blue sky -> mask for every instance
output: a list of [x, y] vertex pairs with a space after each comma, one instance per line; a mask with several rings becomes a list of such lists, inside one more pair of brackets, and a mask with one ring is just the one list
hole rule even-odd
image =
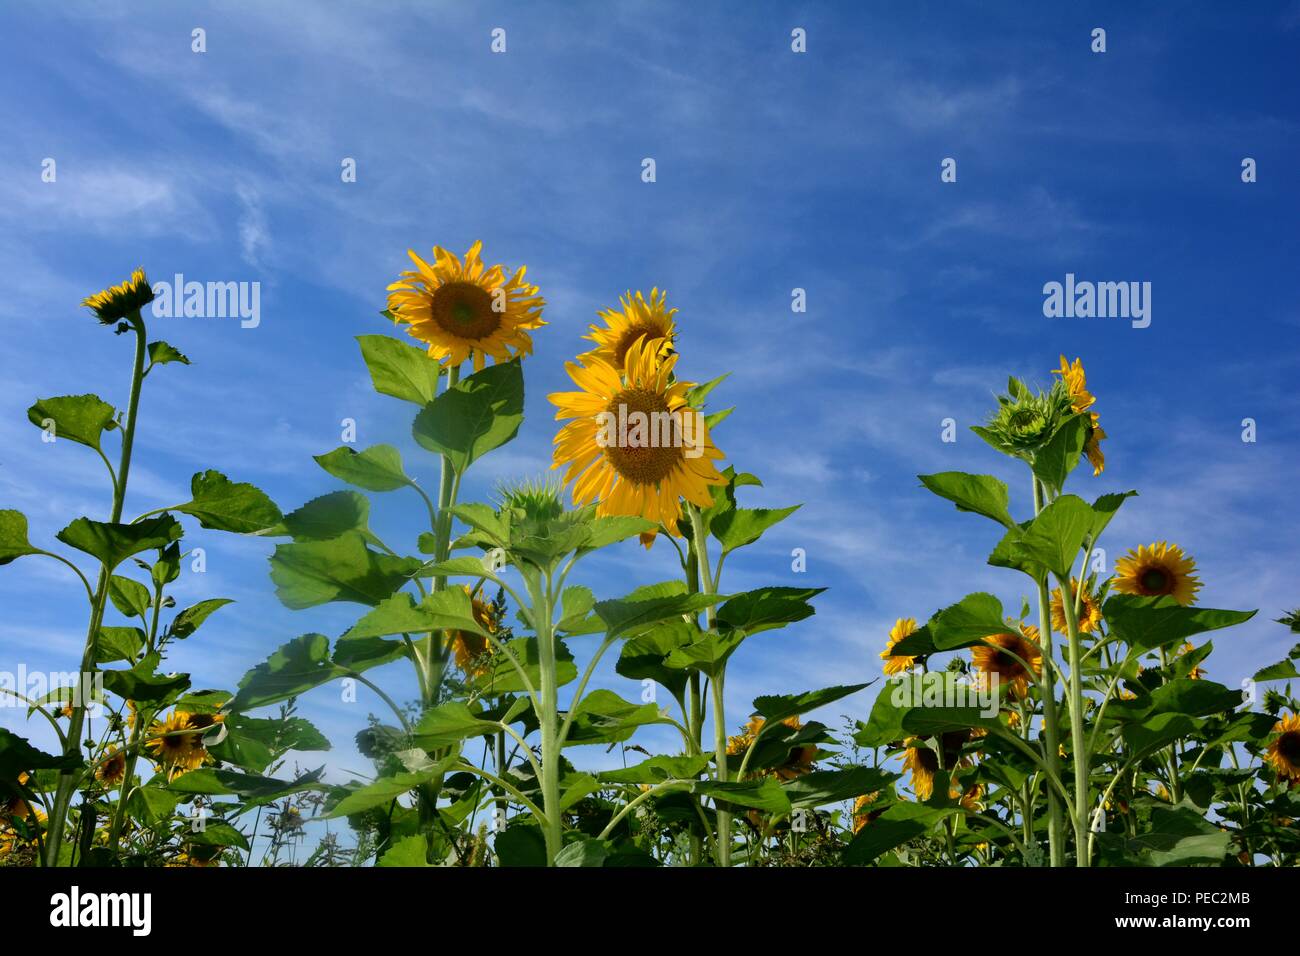
[[[1140, 489], [1108, 532], [1110, 553], [1161, 538], [1178, 542], [1197, 558], [1206, 606], [1262, 609], [1255, 621], [1219, 636], [1210, 676], [1231, 685], [1283, 654], [1290, 636], [1270, 620], [1300, 602], [1292, 484], [1297, 466], [1296, 134], [1294, 51], [1300, 36], [1300, 3], [1083, 5], [893, 4], [366, 4], [347, 9], [247, 3], [8, 5], [0, 16], [0, 315], [6, 332], [0, 388], [0, 506], [24, 510], [39, 544], [80, 513], [103, 519], [109, 503], [94, 456], [70, 444], [44, 445], [24, 414], [35, 397], [95, 391], [122, 407], [130, 344], [100, 328], [77, 302], [142, 263], [154, 277], [262, 283], [262, 324], [250, 330], [229, 319], [152, 319], [151, 329], [195, 360], [149, 376], [127, 512], [184, 501], [190, 474], [209, 466], [266, 489], [286, 511], [340, 486], [310, 459], [337, 446], [342, 418], [358, 421], [358, 444], [397, 443], [411, 472], [436, 483], [436, 464], [409, 441], [409, 406], [373, 394], [352, 337], [386, 330], [378, 311], [408, 248], [464, 248], [481, 237], [488, 260], [526, 265], [549, 303], [527, 367], [527, 418], [518, 440], [476, 465], [463, 497], [482, 500], [497, 481], [545, 471], [554, 430], [546, 393], [567, 386], [563, 368], [595, 314], [627, 289], [665, 288], [680, 311], [679, 374], [697, 381], [732, 372], [717, 398], [737, 410], [714, 437], [731, 462], [766, 481], [746, 503], [805, 507], [728, 565], [724, 591], [777, 583], [826, 585], [815, 619], [747, 642], [729, 676], [729, 723], [740, 724], [754, 695], [876, 678], [883, 639], [896, 616], [924, 617], [976, 589], [1020, 607], [1020, 576], [984, 566], [997, 529], [925, 493], [914, 475], [952, 469], [996, 474], [1011, 482], [1014, 510], [1026, 515], [1027, 478], [970, 434], [1011, 372], [1045, 384], [1060, 352], [1083, 357], [1109, 439], [1104, 476], [1075, 475], [1078, 493]], [[208, 573], [183, 577], [176, 599], [236, 598], [171, 658], [201, 686], [228, 687], [279, 644], [306, 631], [340, 634], [363, 610], [345, 605], [294, 613], [277, 604], [267, 574], [268, 542], [194, 532], [209, 554]], [[85, 629], [75, 583], [55, 562], [24, 560], [0, 570], [0, 668], [73, 669]], [[1152, 282], [1153, 322], [1044, 318], [1042, 286], [1070, 272], [1082, 279]], [[583, 579], [605, 598], [675, 574], [671, 548], [627, 546], [591, 563]], [[333, 739], [332, 779], [367, 768], [350, 745], [376, 700], [343, 705], [329, 688], [305, 697], [301, 709]], [[412, 550], [422, 508], [411, 494], [374, 497], [376, 532]], [[2, 709], [0, 725], [45, 739], [16, 709]], [[955, 445], [940, 442], [940, 421], [951, 415], [962, 428]], [[600, 680], [630, 698], [640, 690], [605, 669]], [[818, 716], [865, 711], [871, 691]], [[396, 668], [380, 676], [403, 697], [415, 696]], [[492, 28], [507, 29], [507, 53], [489, 52]], [[1089, 52], [1092, 28], [1107, 29], [1107, 53]], [[939, 182], [944, 157], [958, 160], [958, 182]], [[807, 54], [790, 51], [792, 28], [807, 29]], [[1258, 161], [1258, 183], [1240, 181], [1242, 158]], [[790, 571], [794, 547], [808, 550], [807, 574]], [[807, 289], [807, 313], [790, 312], [794, 287]], [[343, 158], [357, 160], [358, 182], [340, 182]], [[191, 52], [192, 28], [207, 30], [207, 53]], [[1240, 441], [1244, 417], [1258, 421], [1258, 442]], [[656, 159], [657, 183], [640, 181], [643, 158]], [[593, 766], [620, 759], [594, 750], [577, 755]], [[57, 160], [57, 182], [40, 181], [45, 157]]]

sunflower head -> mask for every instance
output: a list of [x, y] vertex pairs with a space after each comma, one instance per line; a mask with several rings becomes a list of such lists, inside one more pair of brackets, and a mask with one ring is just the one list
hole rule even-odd
[[854, 803], [852, 815], [853, 823], [853, 833], [857, 833], [876, 819], [884, 810], [871, 810], [872, 804], [877, 802], [880, 796], [880, 791], [874, 791], [858, 797]]
[[1018, 628], [985, 637], [983, 643], [972, 648], [972, 663], [986, 686], [993, 681], [1009, 685], [1009, 695], [1014, 699], [1022, 699], [1027, 692], [1030, 680], [1041, 673], [1042, 656], [1039, 644], [1040, 636], [1037, 626], [1021, 624]]
[[1177, 545], [1162, 541], [1132, 549], [1116, 561], [1113, 589], [1118, 592], [1146, 596], [1170, 596], [1181, 605], [1189, 606], [1195, 603], [1196, 593], [1202, 585], [1194, 574], [1196, 562]]
[[1104, 471], [1105, 459], [1099, 443], [1108, 436], [1099, 424], [1099, 413], [1090, 410], [1096, 401], [1086, 384], [1086, 375], [1081, 359], [1076, 357], [1073, 363], [1068, 362], [1065, 356], [1061, 354], [1059, 368], [1053, 370], [1053, 374], [1061, 377], [1056, 387], [1063, 392], [1070, 409], [1077, 415], [1088, 415], [1087, 434], [1083, 451], [1093, 468], [1094, 477]]
[[891, 676], [908, 671], [914, 664], [916, 660], [915, 656], [893, 655], [893, 648], [906, 637], [914, 633], [918, 629], [914, 618], [899, 618], [889, 632], [886, 648], [879, 655], [884, 660], [883, 671], [887, 676]]
[[82, 305], [91, 309], [102, 325], [112, 325], [136, 313], [146, 305], [154, 300], [155, 295], [142, 268], [135, 269], [130, 278], [122, 283], [105, 289], [87, 297], [82, 301]]
[[472, 358], [475, 371], [483, 368], [489, 355], [495, 362], [506, 362], [518, 356], [532, 354], [532, 341], [529, 332], [545, 324], [541, 317], [545, 301], [538, 294], [538, 288], [525, 281], [525, 266], [507, 278], [505, 268], [499, 264], [486, 268], [481, 258], [481, 242], [475, 242], [463, 259], [440, 247], [434, 247], [434, 261], [431, 265], [412, 250], [407, 252], [417, 268], [401, 273], [397, 281], [388, 287], [388, 312], [397, 323], [406, 325], [408, 334], [427, 345], [429, 356], [455, 367]]
[[124, 750], [114, 747], [107, 756], [100, 763], [95, 772], [95, 778], [107, 787], [115, 786], [123, 781], [125, 776], [126, 760], [126, 754]]
[[[447, 646], [453, 650], [456, 666], [469, 677], [475, 677], [487, 672], [490, 667], [490, 658], [495, 648], [485, 636], [468, 631], [457, 630], [448, 632], [446, 640]], [[495, 634], [497, 625], [492, 605], [471, 596], [474, 618], [482, 629]], [[471, 595], [470, 589], [463, 586], [466, 594]]]
[[544, 522], [559, 518], [564, 512], [563, 494], [564, 486], [552, 477], [542, 477], [498, 486], [497, 493], [500, 511], [513, 510], [527, 521]]
[[[1079, 634], [1093, 634], [1098, 633], [1102, 619], [1100, 603], [1094, 593], [1085, 585], [1081, 585], [1077, 579], [1071, 577], [1069, 590], [1071, 602], [1078, 596], [1077, 626]], [[1053, 630], [1063, 634], [1067, 633], [1067, 624], [1061, 591], [1059, 587], [1052, 591], [1050, 607], [1050, 615]]]
[[1274, 768], [1280, 780], [1286, 781], [1293, 786], [1300, 781], [1300, 714], [1293, 713], [1281, 719], [1274, 725], [1273, 732], [1279, 735], [1268, 746], [1265, 753], [1265, 761]]
[[585, 337], [596, 343], [596, 348], [582, 357], [584, 362], [597, 358], [616, 368], [623, 367], [628, 352], [635, 342], [644, 341], [646, 348], [660, 356], [666, 355], [672, 350], [677, 331], [673, 318], [678, 310], [666, 308], [666, 293], [654, 288], [648, 299], [639, 291], [621, 296], [619, 307], [600, 311], [599, 315], [605, 320], [605, 327], [590, 325], [591, 334]]
[[174, 710], [163, 722], [155, 721], [146, 740], [146, 745], [162, 769], [173, 778], [212, 762], [203, 740], [205, 732], [224, 718], [217, 715]]
[[555, 436], [552, 468], [567, 466], [564, 483], [571, 483], [574, 503], [598, 502], [597, 515], [639, 515], [677, 536], [682, 497], [704, 509], [713, 505], [711, 486], [727, 482], [714, 463], [723, 456], [712, 442], [703, 415], [688, 405], [687, 394], [693, 383], [673, 380], [676, 353], [661, 359], [657, 346], [641, 337], [629, 347], [622, 370], [596, 358], [588, 364], [567, 363], [567, 372], [582, 391], [553, 393], [548, 399], [557, 406], [556, 420], [570, 419]]
[[932, 797], [935, 777], [939, 770], [939, 760], [936, 752], [920, 740], [913, 738], [907, 741], [903, 764], [903, 770], [911, 772], [911, 788], [918, 801], [925, 802]]

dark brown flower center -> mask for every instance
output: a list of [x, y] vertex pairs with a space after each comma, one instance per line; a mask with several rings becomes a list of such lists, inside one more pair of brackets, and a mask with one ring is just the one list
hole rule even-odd
[[1277, 752], [1289, 763], [1294, 767], [1300, 767], [1300, 731], [1291, 731], [1280, 735], [1277, 744]]
[[489, 336], [499, 328], [502, 314], [493, 309], [493, 296], [489, 291], [473, 283], [465, 282], [450, 282], [441, 286], [433, 292], [431, 299], [431, 314], [433, 319], [442, 329], [450, 334], [464, 339], [479, 340]]
[[637, 485], [656, 485], [670, 475], [682, 460], [684, 448], [679, 423], [662, 396], [656, 392], [641, 388], [631, 388], [618, 393], [607, 408], [609, 440], [603, 441], [606, 457], [621, 477]]
[[1139, 577], [1139, 584], [1145, 594], [1150, 595], [1159, 595], [1172, 592], [1173, 579], [1164, 569], [1156, 567], [1144, 568]]

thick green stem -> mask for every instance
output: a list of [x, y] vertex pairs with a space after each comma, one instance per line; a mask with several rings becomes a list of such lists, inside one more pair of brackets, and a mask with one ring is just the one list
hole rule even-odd
[[541, 760], [544, 824], [544, 833], [548, 865], [553, 865], [562, 847], [562, 827], [559, 784], [560, 768], [560, 738], [558, 730], [558, 692], [556, 658], [549, 578], [542, 586], [533, 588], [533, 614], [539, 647], [540, 693], [542, 704], [539, 720], [542, 752]]
[[[1047, 585], [1044, 579], [1038, 583], [1038, 606], [1041, 643], [1044, 665], [1040, 688], [1043, 701], [1044, 733], [1047, 766], [1059, 778], [1059, 727], [1055, 695], [1054, 651]], [[1049, 838], [1049, 862], [1052, 867], [1064, 866], [1064, 823], [1060, 801], [1049, 786], [1047, 790]], [[1035, 517], [1044, 506], [1042, 489], [1036, 477], [1032, 477]]]
[[[101, 564], [78, 679], [78, 687], [64, 748], [64, 757], [81, 757], [81, 736], [85, 720], [86, 696], [93, 691], [93, 683], [90, 679], [95, 670], [97, 637], [104, 615], [111, 569]], [[118, 523], [122, 516], [130, 468], [147, 347], [147, 334], [143, 320], [138, 311], [128, 318], [136, 336], [135, 349], [126, 419], [122, 431], [120, 461], [114, 489], [110, 523]], [[48, 867], [57, 865], [68, 813], [81, 768], [61, 772], [50, 814], [45, 850], [45, 862]]]
[[1069, 684], [1071, 711], [1070, 715], [1075, 779], [1074, 823], [1077, 867], [1090, 866], [1089, 821], [1090, 806], [1089, 795], [1090, 760], [1085, 733], [1084, 699], [1082, 689], [1082, 670], [1080, 640], [1074, 606], [1074, 601], [1070, 599], [1068, 580], [1057, 580], [1062, 594], [1062, 605], [1066, 621], [1070, 667]]
[[[716, 777], [719, 782], [726, 782], [728, 777], [727, 764], [727, 742], [725, 704], [725, 664], [711, 677], [710, 686], [713, 707]], [[692, 546], [701, 580], [703, 593], [710, 595], [716, 594], [716, 583], [712, 575], [707, 546], [707, 535], [699, 509], [687, 502], [692, 529]], [[717, 826], [716, 851], [718, 866], [729, 867], [731, 862], [731, 820], [728, 812], [719, 808], [716, 812]], [[714, 611], [709, 607], [706, 611], [706, 623], [710, 631], [714, 625]]]

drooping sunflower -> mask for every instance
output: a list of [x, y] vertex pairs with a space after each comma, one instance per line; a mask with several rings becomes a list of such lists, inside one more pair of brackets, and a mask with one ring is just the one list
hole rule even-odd
[[1073, 363], [1068, 362], [1063, 353], [1060, 357], [1060, 367], [1053, 370], [1053, 374], [1059, 374], [1069, 393], [1073, 410], [1079, 414], [1086, 414], [1090, 416], [1088, 435], [1085, 444], [1084, 453], [1094, 468], [1094, 476], [1099, 475], [1104, 469], [1105, 463], [1104, 454], [1100, 447], [1100, 441], [1107, 437], [1106, 432], [1099, 426], [1099, 413], [1090, 410], [1096, 399], [1087, 389], [1085, 371], [1080, 358], [1076, 358]]
[[904, 756], [903, 769], [911, 772], [911, 788], [918, 801], [925, 802], [932, 797], [935, 777], [939, 770], [939, 762], [937, 754], [923, 742], [915, 738], [907, 740], [907, 748]]
[[1266, 749], [1265, 759], [1277, 772], [1279, 779], [1286, 779], [1293, 785], [1300, 781], [1300, 714], [1293, 713], [1277, 721], [1272, 730], [1279, 735]]
[[598, 313], [605, 321], [605, 327], [590, 326], [591, 334], [585, 337], [596, 343], [597, 347], [582, 357], [585, 363], [598, 358], [617, 369], [623, 367], [628, 350], [636, 341], [644, 339], [647, 347], [662, 356], [671, 351], [676, 335], [676, 328], [673, 317], [678, 310], [666, 308], [666, 293], [655, 288], [648, 299], [639, 291], [620, 297], [620, 308], [603, 309]]
[[858, 797], [854, 804], [852, 813], [853, 825], [853, 833], [857, 833], [872, 822], [884, 811], [871, 809], [871, 805], [879, 799], [881, 791], [874, 791]]
[[914, 618], [899, 618], [890, 630], [886, 646], [879, 656], [884, 660], [883, 671], [885, 675], [892, 676], [909, 670], [914, 664], [916, 659], [914, 656], [896, 655], [892, 653], [892, 648], [906, 637], [914, 633], [918, 629]]
[[154, 721], [146, 745], [170, 780], [213, 761], [203, 742], [203, 735], [206, 730], [223, 719], [219, 716], [176, 710], [162, 722]]
[[130, 278], [123, 283], [110, 287], [85, 298], [81, 305], [91, 308], [102, 325], [111, 325], [138, 311], [146, 305], [154, 300], [155, 295], [142, 267], [134, 270]]
[[1202, 585], [1194, 574], [1196, 562], [1177, 545], [1161, 541], [1133, 549], [1116, 561], [1115, 569], [1116, 575], [1112, 583], [1113, 589], [1118, 592], [1146, 596], [1169, 595], [1185, 607], [1195, 603], [1196, 593]]
[[996, 676], [997, 682], [1009, 685], [1010, 697], [1021, 700], [1027, 692], [1031, 677], [1030, 670], [1035, 677], [1041, 674], [1042, 658], [1040, 646], [1040, 632], [1035, 625], [1021, 624], [1018, 631], [1009, 631], [987, 636], [983, 644], [972, 647], [972, 662], [985, 686]]
[[95, 777], [108, 788], [121, 783], [125, 776], [126, 760], [126, 754], [124, 750], [114, 747], [107, 757], [99, 764], [95, 771]]
[[629, 347], [622, 374], [603, 360], [593, 359], [590, 365], [566, 363], [568, 374], [583, 391], [551, 393], [549, 400], [557, 406], [556, 420], [572, 419], [555, 436], [552, 469], [567, 465], [564, 482], [573, 483], [572, 500], [580, 505], [598, 499], [598, 515], [638, 515], [663, 526], [677, 536], [681, 497], [705, 509], [713, 503], [710, 486], [726, 483], [714, 462], [724, 457], [711, 440], [703, 415], [687, 405], [686, 394], [693, 383], [672, 380], [677, 354], [660, 359], [655, 345], [642, 338]]
[[[1072, 602], [1075, 595], [1079, 594], [1077, 621], [1079, 634], [1093, 634], [1099, 631], [1102, 618], [1100, 605], [1095, 596], [1085, 585], [1080, 593], [1080, 585], [1077, 579], [1071, 577], [1069, 590]], [[1052, 590], [1050, 609], [1050, 614], [1053, 631], [1064, 634], [1068, 632], [1060, 587]]]
[[[455, 665], [471, 678], [486, 672], [490, 665], [489, 657], [495, 649], [487, 637], [471, 632], [458, 630], [447, 633], [446, 644], [454, 650]], [[474, 619], [484, 630], [495, 634], [496, 628], [492, 608], [489, 603], [471, 597]], [[466, 593], [471, 594], [469, 587], [464, 587]]]
[[474, 242], [463, 259], [435, 245], [432, 265], [411, 250], [407, 251], [417, 269], [403, 272], [388, 288], [388, 309], [394, 320], [407, 326], [408, 334], [426, 344], [430, 356], [455, 367], [472, 358], [475, 371], [483, 369], [488, 355], [496, 362], [506, 362], [519, 355], [532, 354], [532, 341], [528, 332], [546, 324], [541, 317], [545, 302], [537, 287], [525, 281], [526, 267], [522, 266], [507, 280], [505, 268], [499, 264], [487, 268], [481, 260], [481, 242]]

